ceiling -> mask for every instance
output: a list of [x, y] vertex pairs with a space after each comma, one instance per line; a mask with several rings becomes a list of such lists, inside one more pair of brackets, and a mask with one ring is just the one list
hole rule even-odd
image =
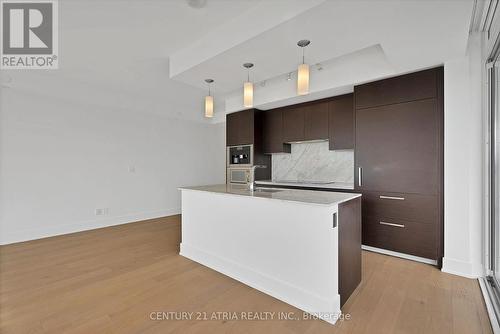
[[51, 71], [34, 71], [18, 70], [0, 71], [2, 82], [8, 81], [10, 88], [0, 87], [4, 89], [15, 89], [31, 94], [39, 94], [86, 104], [93, 108], [99, 106], [134, 109], [139, 112], [153, 112], [172, 117], [204, 121], [201, 111], [201, 100], [205, 91], [169, 79], [168, 55], [204, 36], [211, 28], [215, 28], [257, 5], [261, 1], [247, 0], [208, 0], [205, 8], [193, 8], [188, 5], [187, 0], [102, 0], [98, 1], [78, 0], [59, 1], [59, 69]]
[[[266, 80], [266, 85], [256, 86], [255, 104], [264, 108], [345, 92], [357, 83], [441, 64], [446, 60], [463, 56], [466, 47], [473, 0], [348, 0], [208, 0], [203, 8], [190, 7], [187, 0], [104, 0], [98, 1], [67, 0], [59, 2], [60, 69], [53, 71], [0, 71], [11, 88], [96, 105], [133, 109], [139, 112], [151, 112], [203, 122], [202, 99], [207, 90], [203, 79], [210, 77], [215, 80], [216, 113], [221, 120], [225, 113], [241, 109], [241, 85], [246, 75], [241, 65], [245, 62], [256, 63], [251, 75], [255, 82]], [[323, 64], [322, 72], [313, 68], [310, 96], [296, 98], [293, 82], [285, 80], [286, 73], [293, 71], [302, 58], [296, 42], [304, 38], [311, 39], [311, 44], [306, 51], [306, 62]]]
[[[404, 0], [362, 0], [350, 1], [315, 1], [307, 8], [302, 8], [285, 20], [275, 20], [276, 25], [267, 25], [265, 31], [259, 24], [244, 28], [245, 33], [241, 33], [242, 27], [230, 21], [218, 28], [217, 36], [208, 34], [202, 39], [170, 55], [170, 74], [173, 79], [195, 87], [205, 88], [203, 78], [215, 79], [214, 90], [225, 99], [224, 111], [229, 112], [242, 109], [241, 96], [242, 84], [247, 75], [242, 63], [249, 62], [256, 64], [251, 71], [251, 79], [255, 82], [269, 82], [281, 77], [284, 85], [285, 75], [295, 70], [301, 61], [301, 51], [296, 44], [299, 39], [310, 39], [311, 43], [306, 50], [306, 61], [311, 64], [321, 63], [323, 69], [344, 55], [353, 55], [375, 45], [379, 46], [379, 52], [372, 54], [378, 59], [383, 55], [387, 64], [385, 73], [377, 73], [379, 77], [395, 75], [442, 64], [447, 60], [464, 55], [468, 38], [469, 23], [473, 6], [473, 0], [440, 1]], [[258, 10], [270, 11], [260, 6], [240, 15], [240, 22], [260, 21]], [[377, 78], [368, 70], [365, 77], [356, 74], [351, 81], [342, 83], [352, 85]], [[269, 100], [261, 100], [253, 104], [262, 108]], [[334, 76], [331, 85], [324, 85], [318, 89], [332, 89], [339, 86], [333, 86]], [[236, 94], [240, 105], [233, 106], [231, 100]], [[262, 95], [266, 89], [258, 86]], [[217, 46], [207, 48], [212, 42]], [[326, 71], [315, 75], [320, 77]], [[191, 56], [186, 58], [186, 50]], [[295, 95], [293, 89], [289, 93]]]

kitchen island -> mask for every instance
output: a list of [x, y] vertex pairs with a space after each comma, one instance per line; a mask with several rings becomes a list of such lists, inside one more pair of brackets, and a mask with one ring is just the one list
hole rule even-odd
[[259, 188], [251, 192], [245, 186], [219, 185], [182, 188], [182, 241], [180, 247], [180, 254], [296, 307], [328, 322], [335, 323], [340, 313], [340, 308], [361, 281], [361, 194], [270, 188]]

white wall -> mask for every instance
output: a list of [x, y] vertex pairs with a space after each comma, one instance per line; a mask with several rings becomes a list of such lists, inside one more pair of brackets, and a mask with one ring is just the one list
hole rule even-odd
[[484, 196], [483, 178], [484, 166], [484, 114], [482, 89], [484, 85], [484, 68], [482, 64], [482, 50], [483, 36], [479, 34], [473, 34], [469, 41], [467, 56], [445, 62], [444, 80], [445, 106], [444, 170], [445, 184], [444, 205], [445, 225], [443, 271], [469, 277], [477, 277], [484, 274], [483, 259], [483, 226], [484, 216], [483, 212]]
[[[176, 188], [183, 185], [208, 184], [224, 182], [224, 141], [224, 124], [213, 124], [170, 118], [143, 110], [114, 109], [108, 106], [89, 105], [65, 97], [63, 91], [59, 97], [42, 95], [16, 88], [3, 89], [0, 104], [0, 244], [4, 244], [174, 214], [180, 213], [180, 193]], [[109, 215], [95, 216], [95, 208], [109, 208]], [[135, 172], [130, 172], [129, 167], [135, 168]]]

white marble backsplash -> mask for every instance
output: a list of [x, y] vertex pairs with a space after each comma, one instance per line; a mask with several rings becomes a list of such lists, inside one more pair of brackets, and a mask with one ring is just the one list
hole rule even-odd
[[328, 141], [315, 142], [291, 144], [291, 154], [272, 154], [272, 180], [275, 182], [283, 181], [302, 182], [314, 181], [329, 182], [339, 182], [354, 183], [354, 150], [330, 151]]

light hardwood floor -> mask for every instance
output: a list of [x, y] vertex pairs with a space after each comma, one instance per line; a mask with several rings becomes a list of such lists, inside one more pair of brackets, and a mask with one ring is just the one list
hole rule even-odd
[[265, 333], [490, 333], [491, 329], [477, 281], [443, 273], [431, 266], [410, 261], [363, 251], [363, 281], [342, 309], [352, 317], [333, 326], [319, 320], [287, 320], [252, 321], [210, 320], [206, 321], [150, 320], [150, 313], [156, 311], [205, 312], [210, 317], [215, 312], [291, 312], [302, 318], [302, 311], [178, 255], [180, 236], [180, 216], [164, 218], [0, 247], [0, 333], [13, 333]]

